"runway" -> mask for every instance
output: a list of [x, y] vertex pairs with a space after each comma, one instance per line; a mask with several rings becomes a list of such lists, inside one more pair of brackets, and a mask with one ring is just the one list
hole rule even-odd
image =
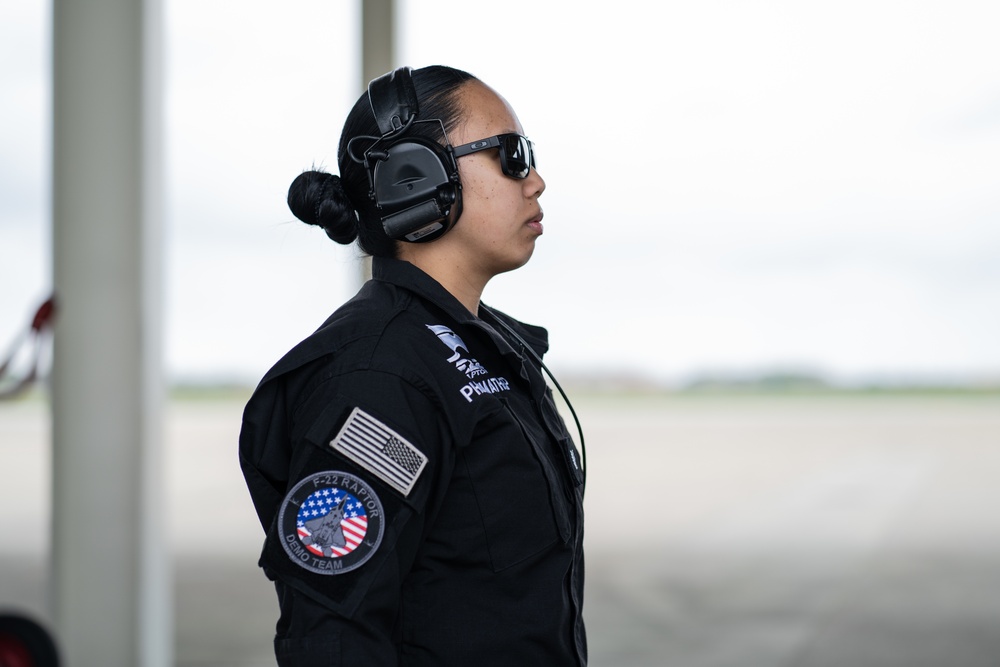
[[[615, 667], [964, 667], [1000, 665], [1000, 519], [992, 509], [1000, 505], [1000, 395], [976, 396], [747, 396], [573, 397], [587, 436], [589, 475], [587, 498], [588, 586], [585, 606], [593, 665]], [[262, 536], [236, 463], [235, 445], [242, 403], [237, 400], [172, 401], [167, 416], [169, 510], [175, 577], [176, 667], [274, 666], [270, 643], [277, 608], [270, 586], [255, 566]], [[44, 402], [0, 403], [0, 608], [18, 607], [45, 620], [48, 499], [48, 425]]]

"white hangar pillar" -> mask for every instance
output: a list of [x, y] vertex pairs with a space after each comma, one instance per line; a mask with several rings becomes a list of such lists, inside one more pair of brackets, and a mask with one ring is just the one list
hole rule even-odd
[[54, 288], [57, 302], [52, 377], [53, 437], [51, 602], [54, 630], [65, 664], [108, 667], [166, 667], [173, 664], [172, 606], [162, 446], [161, 292], [162, 288], [161, 45], [161, 0], [54, 0], [52, 5], [53, 147], [52, 195]]

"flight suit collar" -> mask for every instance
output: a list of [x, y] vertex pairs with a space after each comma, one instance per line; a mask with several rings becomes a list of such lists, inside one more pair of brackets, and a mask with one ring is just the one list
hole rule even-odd
[[423, 271], [411, 263], [401, 260], [379, 257], [374, 257], [372, 263], [372, 274], [374, 279], [392, 284], [414, 293], [444, 310], [448, 316], [460, 323], [473, 322], [476, 318], [449, 292], [439, 283]]
[[[374, 257], [372, 263], [372, 274], [374, 279], [392, 284], [412, 292], [436, 305], [457, 322], [461, 324], [468, 324], [492, 333], [494, 338], [506, 341], [506, 337], [499, 334], [491, 322], [487, 328], [483, 326], [484, 320], [473, 315], [449, 292], [439, 283], [419, 268], [407, 261], [381, 257]], [[510, 326], [540, 355], [544, 355], [548, 350], [548, 334], [544, 328], [520, 322], [482, 304], [482, 309], [487, 311], [486, 322], [491, 318], [501, 319]]]

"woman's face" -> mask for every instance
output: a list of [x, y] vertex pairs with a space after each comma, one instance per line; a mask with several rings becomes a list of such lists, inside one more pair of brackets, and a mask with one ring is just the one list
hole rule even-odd
[[[526, 179], [516, 179], [502, 174], [498, 149], [487, 149], [457, 159], [462, 188], [462, 213], [454, 228], [439, 241], [457, 245], [473, 269], [482, 272], [486, 281], [494, 275], [515, 269], [525, 264], [532, 255], [536, 239], [543, 233], [541, 208], [538, 200], [545, 188], [545, 183], [533, 167]], [[470, 81], [459, 92], [459, 99], [464, 111], [465, 121], [448, 134], [453, 145], [460, 145], [506, 133], [524, 134], [521, 124], [509, 104], [492, 89], [478, 81]]]

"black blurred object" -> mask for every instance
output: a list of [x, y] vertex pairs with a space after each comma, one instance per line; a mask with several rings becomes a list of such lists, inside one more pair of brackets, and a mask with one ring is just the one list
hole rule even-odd
[[58, 651], [54, 639], [46, 629], [38, 623], [22, 615], [16, 614], [0, 614], [0, 667], [58, 667], [59, 663]]

